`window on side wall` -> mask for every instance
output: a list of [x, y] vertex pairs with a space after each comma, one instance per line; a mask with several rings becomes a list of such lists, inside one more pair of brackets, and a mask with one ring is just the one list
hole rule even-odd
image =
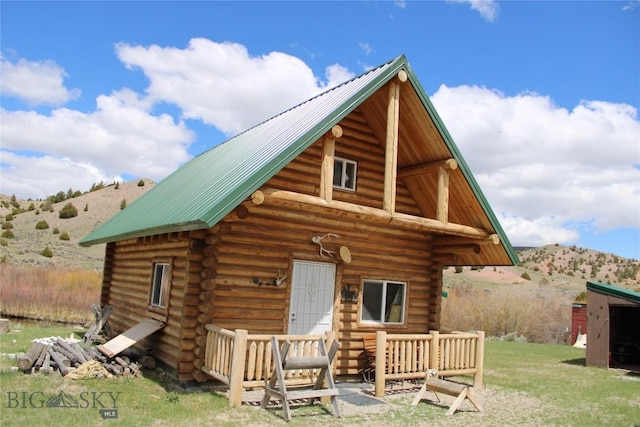
[[404, 323], [405, 304], [406, 294], [406, 283], [392, 281], [376, 280], [365, 280], [363, 284], [361, 311], [361, 321], [384, 324], [400, 324]]
[[153, 263], [153, 272], [150, 299], [150, 309], [157, 312], [166, 313], [168, 305], [169, 292], [171, 283], [171, 262], [165, 261], [157, 261]]
[[354, 161], [336, 157], [334, 159], [334, 165], [333, 188], [350, 191], [355, 191], [356, 185], [356, 181], [357, 163]]

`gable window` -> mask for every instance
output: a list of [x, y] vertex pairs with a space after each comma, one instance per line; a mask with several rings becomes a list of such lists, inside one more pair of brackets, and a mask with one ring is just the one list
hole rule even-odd
[[363, 284], [361, 311], [361, 321], [366, 322], [372, 322], [386, 324], [400, 324], [404, 322], [406, 283], [390, 281], [365, 280]]
[[333, 187], [338, 189], [351, 191], [355, 191], [356, 185], [356, 179], [357, 163], [354, 161], [336, 157], [334, 159], [334, 164]]
[[168, 303], [169, 292], [171, 281], [171, 263], [167, 262], [154, 262], [153, 269], [153, 274], [150, 301], [151, 308], [166, 310]]

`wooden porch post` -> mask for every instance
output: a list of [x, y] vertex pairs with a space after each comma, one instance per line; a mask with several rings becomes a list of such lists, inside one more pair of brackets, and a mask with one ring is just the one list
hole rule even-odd
[[429, 368], [439, 370], [439, 354], [440, 350], [439, 335], [439, 331], [433, 330], [428, 333], [432, 336], [431, 343], [431, 351], [429, 363]]
[[476, 374], [474, 376], [474, 388], [482, 388], [483, 384], [484, 349], [485, 343], [485, 331], [477, 331], [478, 339], [476, 347], [476, 357], [475, 366], [477, 370]]
[[386, 340], [386, 331], [377, 331], [376, 336], [376, 347], [375, 382], [375, 397], [384, 397], [386, 366], [386, 349], [387, 345]]
[[239, 407], [242, 403], [242, 395], [246, 356], [248, 330], [236, 329], [234, 338], [231, 365], [231, 369], [229, 381], [229, 403], [231, 407]]

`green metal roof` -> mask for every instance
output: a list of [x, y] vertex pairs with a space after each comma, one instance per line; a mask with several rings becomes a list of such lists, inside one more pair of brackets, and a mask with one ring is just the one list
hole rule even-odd
[[597, 282], [593, 282], [587, 281], [587, 290], [594, 291], [603, 294], [623, 299], [635, 303], [640, 304], [640, 292], [637, 292], [616, 286]]
[[403, 69], [407, 72], [409, 79], [471, 187], [494, 229], [499, 235], [509, 257], [514, 264], [520, 261], [468, 167], [411, 68], [405, 56], [402, 55], [386, 63], [290, 109], [238, 135], [192, 159], [80, 241], [82, 246], [171, 232], [211, 228], [250, 195], [369, 97]]
[[385, 64], [309, 100], [238, 135], [192, 159], [80, 241], [83, 246], [163, 233], [208, 228], [212, 227], [246, 198], [378, 89], [406, 65], [406, 58], [401, 56]]

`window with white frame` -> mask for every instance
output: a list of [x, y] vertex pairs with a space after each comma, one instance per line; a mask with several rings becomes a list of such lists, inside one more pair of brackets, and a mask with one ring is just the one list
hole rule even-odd
[[167, 309], [167, 307], [169, 292], [171, 281], [171, 263], [167, 262], [155, 262], [153, 269], [153, 279], [151, 293], [150, 303], [153, 308]]
[[400, 324], [404, 322], [406, 290], [406, 283], [392, 281], [376, 280], [365, 280], [363, 284], [361, 308], [361, 321], [388, 324]]
[[337, 157], [334, 157], [334, 164], [333, 187], [338, 189], [351, 191], [355, 191], [356, 185], [357, 162]]

